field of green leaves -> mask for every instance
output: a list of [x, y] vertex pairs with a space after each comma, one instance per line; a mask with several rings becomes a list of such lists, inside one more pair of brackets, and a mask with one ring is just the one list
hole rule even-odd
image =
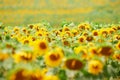
[[2, 24], [0, 24], [0, 80], [120, 80], [120, 24], [100, 24], [85, 22], [81, 23], [77, 25], [73, 23], [65, 23], [58, 27], [60, 28], [55, 28], [48, 23], [47, 22], [44, 22], [36, 24], [31, 24], [27, 26], [16, 26], [14, 27], [10, 26], [6, 26]]

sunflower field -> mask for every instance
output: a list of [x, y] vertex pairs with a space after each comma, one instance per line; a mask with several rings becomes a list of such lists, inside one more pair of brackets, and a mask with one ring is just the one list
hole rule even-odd
[[59, 28], [54, 28], [56, 27], [52, 26], [47, 22], [40, 22], [42, 23], [34, 24], [30, 24], [26, 26], [14, 26], [16, 27], [8, 26], [3, 25], [5, 24], [0, 23], [0, 80], [120, 80], [120, 24], [98, 24], [87, 22], [81, 22], [81, 23], [77, 25], [72, 22], [67, 22], [60, 25]]

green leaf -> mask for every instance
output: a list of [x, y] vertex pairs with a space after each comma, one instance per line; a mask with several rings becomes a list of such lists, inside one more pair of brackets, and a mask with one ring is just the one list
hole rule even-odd
[[60, 70], [58, 74], [58, 75], [60, 79], [61, 80], [67, 80], [67, 78], [66, 71], [64, 70]]

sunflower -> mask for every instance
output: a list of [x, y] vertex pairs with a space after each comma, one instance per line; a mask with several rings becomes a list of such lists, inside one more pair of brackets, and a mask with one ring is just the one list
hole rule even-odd
[[16, 63], [18, 63], [22, 61], [27, 62], [33, 61], [36, 57], [31, 53], [21, 52], [13, 54], [13, 57]]
[[90, 46], [89, 51], [91, 54], [91, 55], [95, 56], [93, 55], [99, 55], [98, 52], [98, 51], [97, 47], [91, 47]]
[[14, 71], [16, 72], [12, 74], [9, 78], [9, 80], [27, 80], [28, 78], [25, 74], [26, 70], [22, 69], [18, 69], [20, 70]]
[[119, 51], [120, 49], [120, 41], [116, 44], [116, 47]]
[[81, 60], [76, 59], [72, 58], [74, 59], [67, 59], [65, 62], [65, 67], [71, 70], [80, 70], [83, 66], [83, 62], [79, 61]]
[[80, 43], [84, 43], [86, 39], [86, 37], [84, 36], [80, 36], [78, 39], [79, 44]]
[[103, 55], [104, 56], [111, 56], [109, 55], [113, 54], [113, 50], [111, 46], [104, 46], [100, 48], [99, 47], [98, 53]]
[[18, 28], [17, 26], [13, 28], [13, 32], [15, 33], [19, 33], [20, 30], [19, 27]]
[[47, 52], [48, 50], [48, 44], [46, 40], [36, 40], [33, 45], [35, 46], [33, 46], [36, 53], [40, 55], [42, 55], [42, 54]]
[[67, 40], [62, 40], [64, 46], [70, 46], [70, 42]]
[[99, 35], [99, 31], [97, 30], [93, 30], [92, 33], [93, 36], [98, 36]]
[[101, 28], [100, 33], [103, 37], [107, 37], [108, 33], [109, 33], [107, 29], [102, 29]]
[[33, 71], [25, 69], [19, 69], [17, 70], [13, 73], [11, 75], [8, 79], [11, 80], [47, 80], [45, 78], [45, 74], [39, 72], [42, 72], [40, 70], [34, 71], [33, 69]]
[[45, 63], [49, 66], [54, 67], [59, 66], [62, 61], [63, 57], [64, 57], [63, 53], [61, 49], [56, 49], [52, 51], [47, 53], [45, 56]]
[[0, 52], [0, 61], [3, 61], [9, 58], [9, 55], [6, 53], [4, 53]]
[[113, 34], [115, 32], [113, 28], [109, 28], [109, 30], [108, 28], [109, 34]]
[[97, 60], [91, 60], [88, 64], [88, 72], [92, 74], [97, 75], [102, 72], [103, 68], [103, 63], [101, 61]]
[[62, 32], [69, 31], [70, 31], [69, 27], [65, 26], [64, 26], [62, 30]]
[[48, 75], [50, 76], [46, 76], [45, 80], [61, 80], [55, 75]]
[[45, 79], [46, 77], [44, 73], [41, 72], [43, 71], [37, 70], [35, 71], [31, 71], [33, 72], [29, 73], [29, 78], [30, 76], [29, 80], [47, 80]]
[[79, 33], [77, 29], [72, 29], [71, 32], [74, 36], [77, 36]]
[[82, 23], [78, 25], [78, 29], [81, 31], [82, 30], [89, 30], [90, 28], [90, 24], [88, 23]]
[[92, 36], [87, 36], [86, 39], [89, 43], [90, 42], [94, 40], [94, 37]]
[[113, 55], [113, 59], [117, 59], [116, 60], [120, 61], [120, 53], [116, 53], [114, 54]]

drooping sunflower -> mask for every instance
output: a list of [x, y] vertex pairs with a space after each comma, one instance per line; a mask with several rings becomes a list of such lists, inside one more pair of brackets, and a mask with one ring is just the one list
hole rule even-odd
[[97, 75], [103, 71], [103, 63], [101, 61], [97, 60], [91, 60], [88, 64], [88, 72], [92, 74]]
[[63, 51], [62, 53], [61, 49], [57, 49], [55, 50], [54, 50], [50, 52], [48, 52], [45, 56], [45, 62], [48, 66], [53, 67], [59, 66], [62, 61], [62, 60], [64, 56]]

